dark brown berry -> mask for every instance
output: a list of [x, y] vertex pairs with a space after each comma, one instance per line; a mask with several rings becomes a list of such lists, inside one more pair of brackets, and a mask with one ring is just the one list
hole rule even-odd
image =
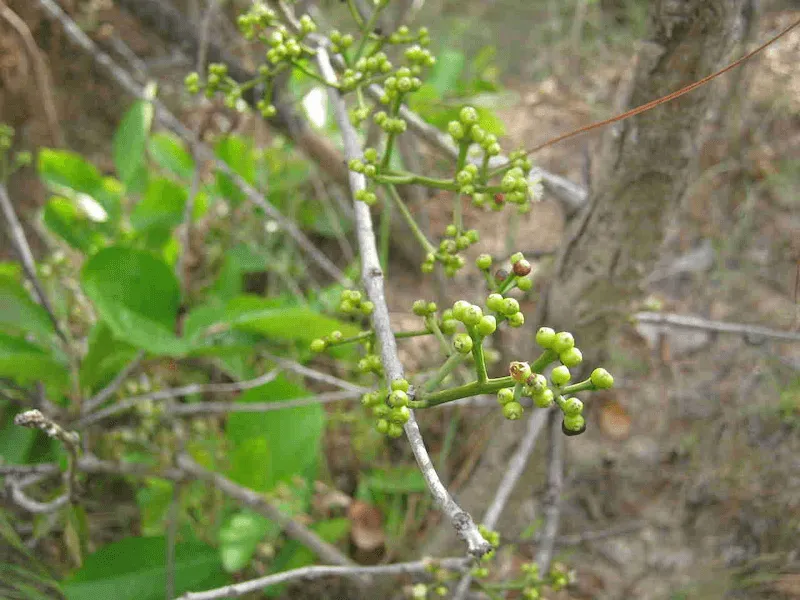
[[519, 277], [523, 277], [528, 275], [531, 271], [531, 266], [530, 262], [524, 259], [518, 261], [513, 265], [512, 269], [515, 275]]
[[502, 282], [506, 280], [509, 274], [507, 270], [503, 269], [499, 269], [495, 274], [495, 280], [499, 282]]

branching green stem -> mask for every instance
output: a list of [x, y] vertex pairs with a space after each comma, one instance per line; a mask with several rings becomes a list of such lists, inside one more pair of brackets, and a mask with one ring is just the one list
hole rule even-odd
[[428, 239], [411, 214], [407, 206], [398, 193], [394, 185], [390, 184], [386, 186], [393, 200], [395, 205], [398, 209], [414, 235], [426, 253], [435, 253], [436, 249]]
[[430, 331], [434, 334], [442, 347], [443, 352], [447, 356], [451, 355], [453, 352], [452, 348], [445, 337], [439, 326], [435, 315], [429, 315], [425, 318], [425, 322]]
[[425, 383], [422, 388], [426, 392], [431, 392], [436, 389], [447, 376], [460, 364], [465, 360], [466, 356], [457, 352], [450, 355], [440, 368], [436, 375]]
[[590, 378], [584, 381], [572, 384], [561, 389], [562, 394], [572, 394], [583, 391], [594, 391], [598, 389], [592, 383]]
[[488, 376], [483, 348], [482, 346], [483, 338], [477, 331], [474, 325], [467, 328], [469, 334], [473, 341], [472, 353], [475, 363], [476, 376], [478, 383], [484, 383], [488, 380]]
[[[327, 347], [334, 347], [362, 341], [374, 338], [374, 331], [365, 331], [353, 336], [337, 341], [331, 341], [327, 342]], [[395, 339], [400, 339], [416, 337], [432, 334], [430, 330], [424, 329], [426, 330], [415, 330], [395, 333]]]

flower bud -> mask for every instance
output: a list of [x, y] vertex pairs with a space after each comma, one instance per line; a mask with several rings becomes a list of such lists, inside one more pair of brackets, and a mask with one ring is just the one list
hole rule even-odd
[[551, 348], [559, 354], [563, 353], [575, 346], [575, 340], [571, 333], [563, 331], [557, 334], [552, 344]]
[[602, 368], [596, 368], [591, 375], [591, 383], [598, 389], [610, 389], [614, 383], [614, 379], [608, 371]]
[[519, 403], [513, 401], [503, 406], [503, 413], [504, 417], [510, 420], [516, 420], [520, 419], [524, 411], [523, 406]]
[[453, 341], [453, 345], [456, 351], [462, 354], [467, 354], [472, 351], [473, 346], [473, 342], [471, 337], [468, 334], [462, 333], [454, 336]]
[[526, 362], [515, 361], [510, 364], [509, 371], [510, 376], [518, 383], [525, 383], [532, 374], [530, 365]]
[[565, 384], [569, 382], [571, 378], [571, 374], [568, 368], [562, 365], [555, 368], [552, 370], [550, 378], [554, 385], [560, 386]]

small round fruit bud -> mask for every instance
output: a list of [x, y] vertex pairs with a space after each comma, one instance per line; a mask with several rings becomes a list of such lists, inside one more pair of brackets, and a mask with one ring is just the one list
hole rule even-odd
[[598, 389], [609, 389], [613, 387], [614, 382], [614, 378], [608, 371], [603, 368], [596, 368], [591, 375], [591, 383]]
[[566, 415], [562, 422], [562, 432], [566, 435], [571, 436], [578, 435], [584, 432], [586, 428], [585, 420], [583, 416], [579, 414], [575, 415]]
[[360, 308], [361, 312], [365, 315], [371, 315], [374, 310], [374, 303], [370, 301], [365, 301], [361, 303]]
[[470, 126], [476, 124], [479, 120], [479, 116], [475, 108], [470, 106], [464, 106], [460, 111], [459, 115], [459, 119], [462, 124]]
[[342, 332], [338, 330], [335, 330], [329, 334], [329, 339], [334, 342], [340, 342], [343, 338], [344, 337]]
[[559, 354], [563, 353], [575, 346], [575, 340], [571, 333], [563, 331], [557, 334], [552, 344], [551, 348]]
[[486, 254], [481, 254], [476, 260], [476, 266], [482, 270], [487, 271], [491, 268], [492, 264], [492, 259], [490, 255]]
[[445, 236], [450, 237], [454, 237], [457, 235], [458, 231], [457, 227], [453, 224], [450, 224], [446, 227], [445, 232]]
[[510, 402], [514, 401], [514, 391], [510, 388], [504, 388], [499, 390], [497, 396], [497, 400], [500, 405], [504, 406]]
[[390, 412], [390, 408], [386, 405], [381, 403], [373, 407], [372, 411], [374, 416], [378, 418], [384, 418], [388, 416]]
[[463, 322], [464, 317], [467, 309], [471, 307], [470, 303], [463, 300], [459, 300], [454, 303], [453, 308], [453, 315], [455, 319]]
[[395, 423], [390, 423], [387, 431], [387, 435], [392, 438], [397, 438], [401, 437], [403, 433], [403, 429], [402, 425]]
[[576, 366], [580, 364], [583, 359], [581, 351], [577, 347], [573, 347], [573, 348], [561, 353], [559, 357], [561, 363], [567, 367], [571, 368]]
[[513, 402], [513, 401], [503, 406], [503, 413], [504, 417], [510, 420], [516, 420], [520, 419], [522, 415], [524, 410], [522, 406], [519, 402]]
[[536, 341], [539, 346], [545, 349], [550, 349], [554, 343], [556, 335], [555, 331], [551, 328], [547, 327], [541, 327], [537, 332], [536, 337]]
[[532, 394], [539, 394], [547, 388], [547, 380], [542, 374], [536, 373], [531, 375], [527, 380], [526, 385], [529, 389]]
[[560, 386], [565, 384], [569, 382], [571, 378], [571, 375], [569, 370], [566, 366], [561, 366], [555, 367], [551, 373], [551, 380], [555, 385]]
[[445, 334], [450, 335], [454, 334], [458, 328], [458, 322], [454, 319], [446, 319], [442, 321], [440, 327], [441, 331]]
[[427, 313], [427, 301], [420, 299], [415, 300], [412, 306], [412, 311], [415, 315], [420, 316], [425, 316]]
[[583, 402], [579, 399], [575, 397], [572, 397], [565, 399], [562, 405], [562, 409], [565, 415], [579, 415], [583, 412], [584, 406]]
[[476, 305], [470, 305], [469, 308], [465, 309], [462, 320], [464, 324], [470, 326], [474, 326], [478, 324], [483, 316], [481, 308]]
[[462, 124], [456, 121], [452, 121], [448, 123], [448, 132], [454, 140], [459, 141], [464, 137], [465, 132]]
[[530, 278], [526, 277], [518, 277], [516, 281], [516, 285], [518, 289], [524, 292], [529, 291], [533, 287], [533, 282]]
[[462, 333], [454, 336], [453, 343], [455, 350], [461, 354], [467, 354], [472, 351], [473, 346], [473, 342], [471, 337], [468, 334]]
[[402, 425], [408, 421], [410, 417], [410, 409], [406, 406], [401, 406], [393, 409], [390, 414], [390, 418], [392, 422], [397, 423]]
[[392, 391], [397, 391], [408, 392], [409, 388], [409, 382], [405, 379], [396, 379], [391, 382], [391, 387]]
[[521, 261], [522, 260], [524, 260], [524, 256], [522, 252], [516, 252], [510, 257], [510, 261], [513, 265]]
[[512, 269], [515, 275], [519, 277], [523, 277], [531, 273], [531, 266], [530, 262], [523, 258], [517, 262], [513, 265]]
[[510, 376], [518, 383], [525, 383], [532, 374], [530, 365], [526, 362], [515, 361], [510, 364], [509, 371]]
[[393, 390], [389, 395], [388, 401], [390, 406], [395, 407], [400, 407], [407, 406], [409, 401], [408, 396], [405, 391], [401, 390]]
[[319, 353], [324, 352], [327, 346], [326, 342], [322, 339], [314, 339], [311, 343], [310, 348], [312, 352]]
[[380, 433], [386, 435], [389, 429], [389, 422], [385, 419], [378, 419], [376, 426], [376, 430]]
[[487, 336], [492, 334], [496, 330], [497, 326], [495, 317], [490, 315], [484, 315], [481, 319], [477, 325], [477, 329], [481, 336]]
[[518, 313], [520, 308], [517, 300], [513, 298], [505, 298], [503, 301], [502, 309], [501, 311], [504, 315], [509, 316]]
[[491, 293], [487, 298], [486, 304], [488, 309], [497, 312], [502, 313], [504, 299], [502, 295], [495, 293]]
[[531, 397], [535, 405], [540, 408], [548, 408], [552, 406], [554, 402], [554, 394], [552, 390], [548, 388], [546, 388], [539, 393]]
[[518, 328], [524, 325], [524, 313], [518, 312], [508, 317], [508, 322], [511, 327]]

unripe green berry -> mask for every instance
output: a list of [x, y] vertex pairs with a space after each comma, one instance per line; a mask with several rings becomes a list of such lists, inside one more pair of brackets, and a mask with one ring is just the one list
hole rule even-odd
[[469, 308], [465, 309], [462, 320], [463, 323], [468, 326], [474, 326], [478, 324], [483, 316], [481, 308], [476, 305], [470, 305]]
[[583, 359], [581, 351], [577, 347], [573, 347], [573, 348], [561, 353], [559, 357], [561, 363], [566, 366], [571, 368], [576, 366], [580, 364]]
[[492, 265], [492, 257], [487, 254], [481, 254], [476, 260], [476, 265], [479, 269], [488, 271]]
[[448, 224], [445, 230], [445, 236], [450, 237], [455, 237], [457, 235], [458, 231], [457, 227], [453, 224]]
[[529, 377], [525, 383], [531, 394], [538, 394], [547, 388], [547, 381], [543, 374], [537, 373], [533, 373]]
[[509, 374], [516, 382], [525, 384], [532, 373], [530, 365], [526, 362], [513, 361], [509, 367]]
[[591, 375], [591, 383], [598, 389], [609, 389], [613, 387], [614, 379], [610, 373], [603, 368], [596, 368]]
[[507, 317], [507, 321], [511, 327], [518, 328], [523, 326], [525, 321], [524, 314], [520, 312], [517, 312]]
[[505, 298], [503, 301], [502, 307], [500, 312], [505, 315], [510, 317], [512, 315], [518, 313], [520, 308], [517, 300], [513, 298]]
[[521, 252], [516, 252], [510, 257], [510, 261], [513, 265], [519, 262], [524, 259], [524, 254]]
[[390, 414], [390, 420], [394, 423], [400, 424], [401, 425], [407, 422], [410, 418], [410, 409], [406, 406], [401, 406], [393, 409]]
[[387, 417], [390, 413], [390, 408], [385, 404], [381, 403], [373, 407], [372, 411], [374, 416], [378, 418], [383, 418]]
[[388, 433], [389, 427], [389, 422], [385, 419], [378, 419], [376, 426], [376, 430], [380, 433], [384, 435]]
[[403, 429], [402, 425], [395, 423], [390, 423], [387, 431], [387, 435], [392, 438], [400, 438], [403, 434]]
[[563, 331], [557, 334], [552, 344], [551, 348], [560, 355], [575, 346], [575, 340], [571, 333]]
[[325, 351], [327, 346], [326, 342], [322, 339], [314, 339], [311, 343], [310, 347], [311, 351], [316, 353], [320, 353]]
[[479, 120], [479, 116], [477, 111], [474, 107], [468, 106], [464, 106], [460, 111], [459, 115], [459, 119], [463, 125], [472, 125], [477, 124]]
[[458, 322], [454, 319], [446, 319], [441, 322], [440, 328], [443, 333], [447, 335], [452, 335], [457, 331], [458, 327]]
[[448, 124], [448, 132], [455, 141], [460, 141], [464, 136], [464, 129], [461, 123], [454, 121], [450, 121]]
[[548, 408], [552, 406], [554, 402], [554, 395], [553, 391], [549, 388], [545, 388], [539, 393], [533, 395], [532, 399], [535, 405], [540, 408]]
[[497, 325], [495, 317], [491, 315], [484, 315], [476, 326], [478, 333], [482, 336], [486, 336], [490, 335], [496, 331]]
[[336, 330], [332, 332], [328, 336], [331, 342], [340, 342], [344, 337], [342, 332], [338, 330]]
[[469, 238], [465, 235], [461, 235], [456, 238], [456, 245], [458, 250], [464, 250], [470, 246], [470, 242]]
[[456, 351], [462, 354], [467, 354], [472, 351], [473, 345], [473, 340], [468, 334], [462, 333], [454, 336], [453, 341], [453, 345]]
[[452, 311], [453, 311], [453, 317], [459, 321], [463, 321], [466, 311], [471, 305], [470, 303], [463, 300], [459, 300], [454, 303]]
[[420, 316], [425, 316], [427, 313], [427, 301], [420, 299], [413, 302], [412, 311], [415, 315]]
[[565, 399], [561, 407], [565, 415], [578, 415], [582, 413], [584, 408], [584, 405], [582, 401], [576, 397], [572, 397]]
[[391, 387], [392, 391], [397, 391], [408, 392], [410, 386], [408, 381], [405, 379], [396, 379], [391, 382]]
[[552, 328], [546, 327], [541, 327], [537, 332], [536, 337], [536, 341], [539, 346], [545, 349], [550, 349], [555, 341], [556, 336], [556, 332]]
[[407, 406], [409, 401], [408, 395], [405, 391], [398, 389], [399, 390], [394, 390], [389, 394], [388, 401], [389, 405], [393, 407], [400, 407]]
[[504, 388], [499, 390], [497, 396], [497, 400], [500, 405], [504, 406], [509, 403], [514, 401], [514, 391], [510, 388]]
[[478, 231], [474, 229], [470, 229], [465, 232], [466, 237], [468, 238], [471, 244], [477, 243], [478, 242], [480, 238], [479, 233]]
[[502, 314], [504, 305], [504, 299], [502, 295], [496, 293], [492, 293], [487, 297], [486, 306], [491, 310]]
[[360, 309], [363, 314], [369, 316], [374, 310], [374, 303], [370, 301], [365, 301], [360, 304]]
[[520, 419], [524, 411], [522, 405], [518, 402], [512, 402], [504, 405], [502, 410], [504, 417], [510, 420], [516, 420]]
[[567, 435], [577, 435], [584, 432], [586, 428], [585, 419], [582, 415], [578, 414], [566, 415], [565, 416], [562, 422], [562, 431]]
[[529, 291], [533, 287], [533, 282], [530, 278], [526, 277], [517, 277], [516, 284], [517, 288], [524, 292]]
[[565, 384], [569, 382], [571, 378], [571, 374], [568, 368], [562, 365], [555, 368], [552, 370], [550, 378], [554, 385], [560, 386]]

